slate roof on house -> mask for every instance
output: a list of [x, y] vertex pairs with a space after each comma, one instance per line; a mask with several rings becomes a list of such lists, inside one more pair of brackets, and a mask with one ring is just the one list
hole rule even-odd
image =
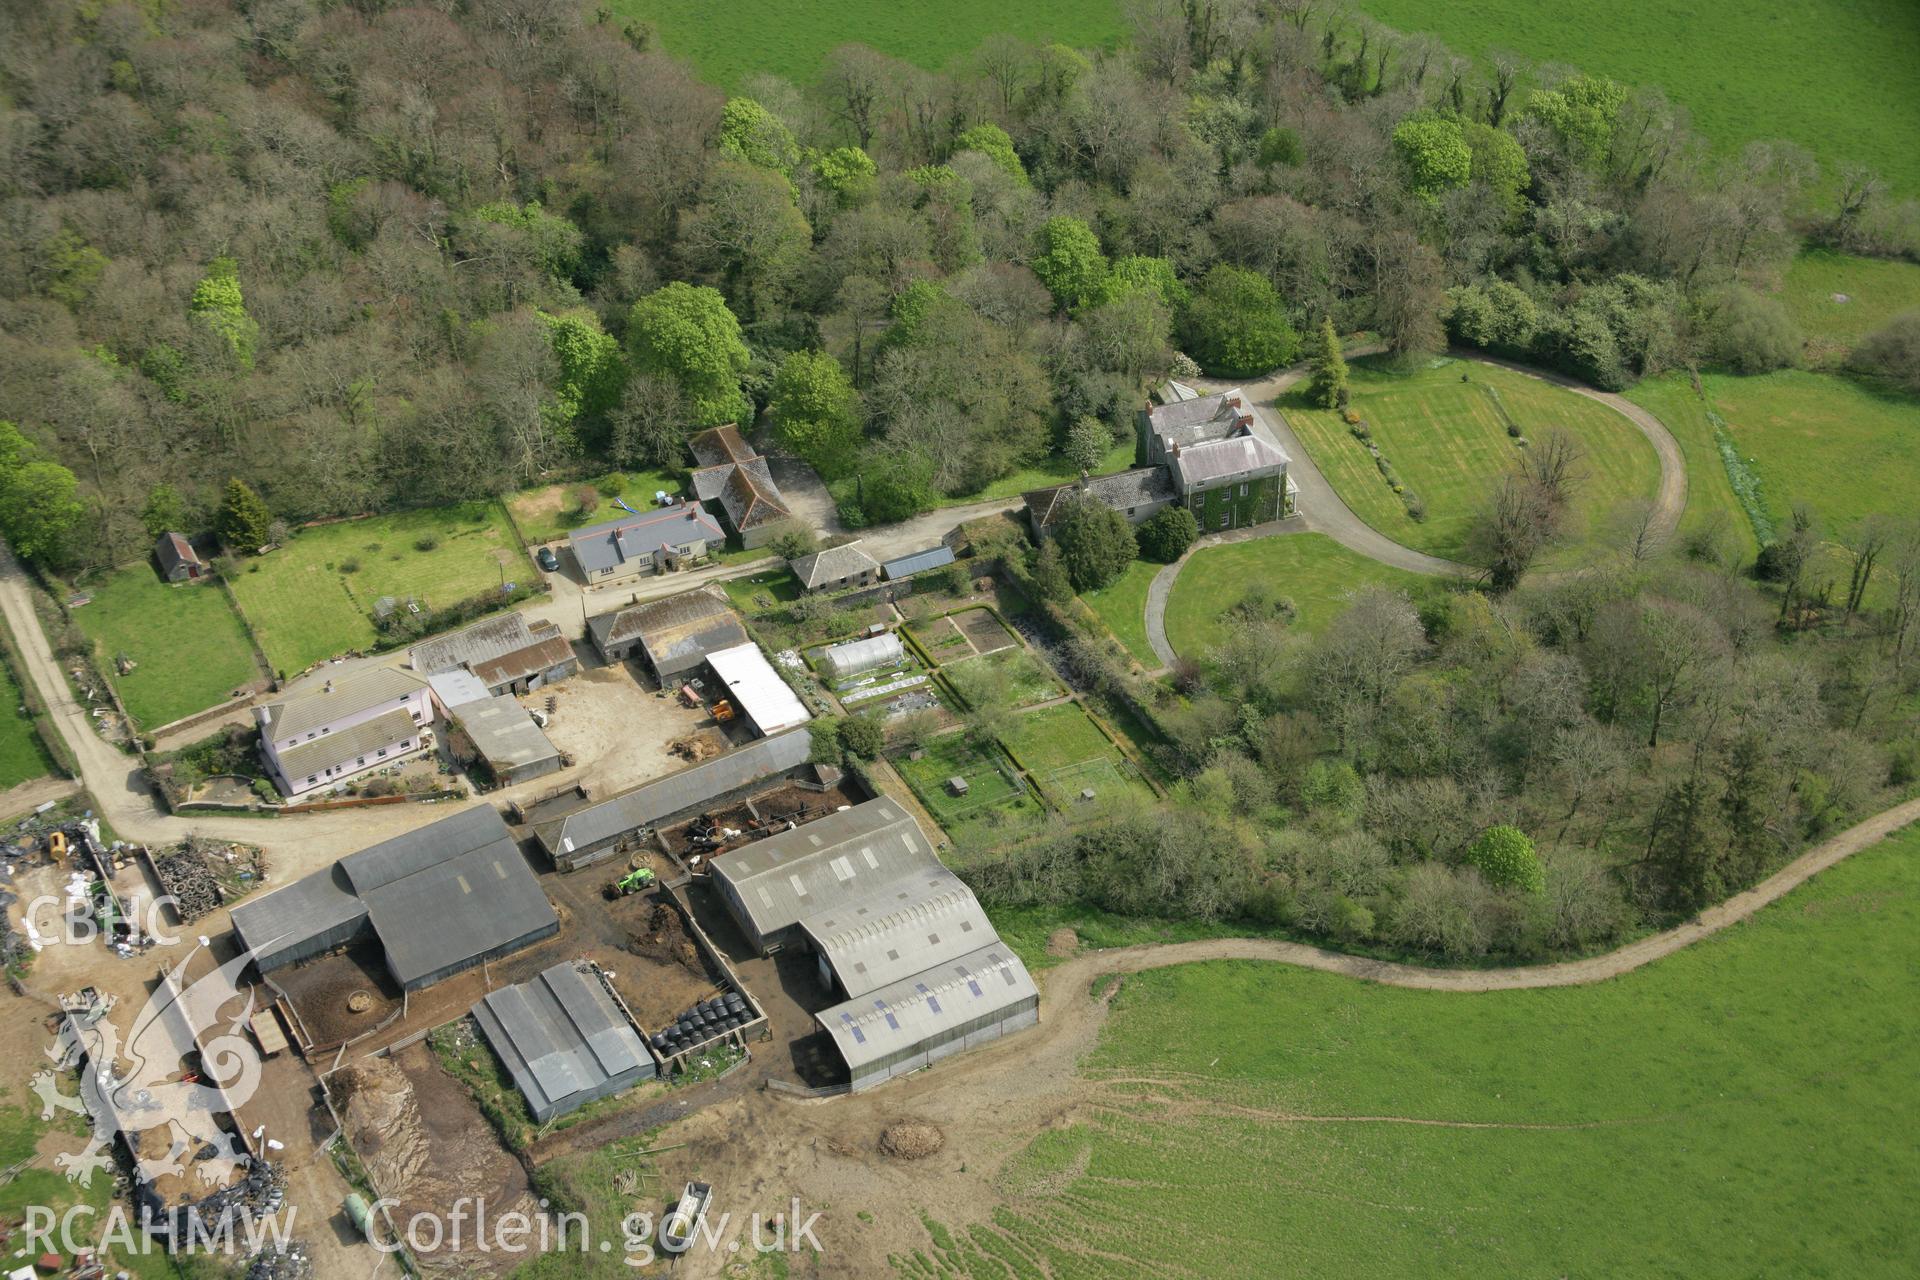
[[487, 954], [558, 930], [558, 919], [496, 810], [484, 803], [339, 860], [352, 890], [364, 903], [395, 978], [405, 987]]
[[1113, 509], [1122, 510], [1171, 501], [1174, 495], [1166, 466], [1152, 466], [1139, 468], [1027, 493], [1024, 500], [1034, 520], [1041, 528], [1053, 524], [1065, 511], [1068, 503], [1076, 493], [1083, 492]]
[[756, 459], [736, 467], [728, 478], [719, 499], [735, 528], [743, 532], [790, 518], [791, 515], [764, 459]]
[[890, 580], [904, 578], [920, 572], [954, 563], [956, 558], [952, 547], [940, 545], [883, 562], [881, 567], [885, 577]]
[[689, 440], [690, 447], [700, 467], [713, 467], [728, 463], [745, 463], [758, 457], [757, 452], [745, 441], [736, 424], [729, 423], [694, 434]]
[[1235, 388], [1228, 391], [1151, 407], [1146, 411], [1150, 430], [1169, 445], [1178, 443], [1182, 448], [1205, 441], [1222, 438], [1243, 425], [1251, 425], [1251, 416], [1242, 390]]
[[759, 740], [537, 827], [535, 837], [551, 856], [593, 847], [604, 841], [692, 809], [713, 798], [806, 763], [811, 754], [811, 736], [805, 728]]
[[290, 781], [324, 774], [327, 769], [348, 765], [361, 756], [372, 756], [381, 748], [417, 735], [420, 731], [407, 709], [396, 707], [375, 717], [282, 750], [276, 755], [283, 774]]
[[707, 653], [745, 643], [750, 639], [742, 623], [721, 592], [713, 588], [702, 588], [637, 604], [589, 619], [588, 629], [601, 649], [637, 638], [657, 669], [679, 671]]
[[810, 916], [800, 923], [825, 957], [851, 1000], [881, 987], [950, 962], [996, 940], [998, 935], [970, 888], [943, 867], [931, 873], [917, 869], [872, 893]]
[[[942, 869], [926, 837], [912, 817], [895, 802], [883, 796], [713, 858], [710, 872], [728, 882], [756, 932], [763, 938], [820, 913], [836, 913], [875, 890], [904, 882], [916, 874], [930, 877]], [[912, 891], [899, 887], [890, 891], [911, 899]]]
[[803, 556], [789, 562], [789, 567], [804, 587], [811, 589], [823, 583], [835, 581], [865, 572], [878, 572], [879, 564], [854, 541]]
[[1289, 462], [1288, 455], [1279, 447], [1256, 435], [1248, 433], [1184, 448], [1169, 461], [1184, 492], [1195, 487], [1286, 467]]
[[654, 1062], [632, 1025], [612, 1000], [598, 976], [583, 961], [557, 963], [529, 981], [489, 992], [471, 1011], [536, 1115], [550, 1115], [561, 1103], [590, 1094], [623, 1077], [646, 1078], [654, 1075]]
[[856, 1076], [862, 1067], [937, 1040], [960, 1028], [1004, 1014], [1016, 1006], [1038, 1000], [1038, 991], [1028, 971], [1009, 947], [995, 939], [976, 950], [819, 1012], [816, 1017]]
[[698, 541], [722, 541], [726, 534], [698, 504], [684, 503], [652, 512], [632, 514], [574, 531], [568, 540], [583, 573], [594, 574], [659, 550]]
[[205, 568], [205, 562], [194, 550], [186, 538], [176, 532], [166, 532], [159, 536], [154, 553], [164, 572], [170, 574], [172, 570], [183, 565]]
[[336, 679], [331, 677], [313, 681], [299, 693], [264, 706], [263, 734], [270, 741], [295, 737], [379, 705], [401, 699], [426, 683], [417, 673], [396, 667], [375, 667]]

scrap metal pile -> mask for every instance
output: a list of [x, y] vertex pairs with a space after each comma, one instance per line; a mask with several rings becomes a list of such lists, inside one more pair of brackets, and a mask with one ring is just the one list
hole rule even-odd
[[155, 859], [154, 867], [164, 892], [171, 896], [182, 921], [191, 922], [246, 895], [265, 878], [260, 851], [247, 846], [228, 845], [192, 838], [176, 849]]

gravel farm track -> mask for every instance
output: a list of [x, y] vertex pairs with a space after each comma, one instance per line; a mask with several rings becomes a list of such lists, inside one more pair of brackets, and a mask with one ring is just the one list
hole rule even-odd
[[[688, 1144], [672, 1165], [727, 1189], [736, 1222], [752, 1211], [775, 1212], [799, 1194], [803, 1209], [829, 1207], [816, 1230], [824, 1250], [819, 1275], [887, 1275], [890, 1257], [926, 1247], [922, 1214], [932, 1211], [949, 1227], [988, 1222], [1007, 1199], [999, 1171], [1041, 1132], [1070, 1125], [1101, 1108], [1109, 1082], [1082, 1077], [1077, 1065], [1096, 1043], [1118, 983], [1099, 984], [1101, 978], [1187, 963], [1218, 960], [1256, 960], [1290, 964], [1399, 987], [1465, 993], [1595, 984], [1631, 972], [1743, 921], [1824, 870], [1920, 819], [1920, 798], [1887, 809], [1809, 850], [1758, 885], [1679, 925], [1594, 957], [1539, 966], [1479, 969], [1429, 968], [1381, 961], [1275, 940], [1227, 939], [1083, 952], [1040, 974], [1043, 1007], [1039, 1026], [874, 1091], [837, 1100], [799, 1101], [771, 1092], [742, 1092], [667, 1129], [663, 1142]], [[939, 1126], [947, 1141], [937, 1156], [910, 1163], [879, 1156], [876, 1145], [885, 1126], [904, 1117]], [[1317, 1116], [1273, 1117], [1307, 1123], [1449, 1124], [1429, 1117]], [[726, 1256], [694, 1253], [680, 1264], [688, 1276], [723, 1276]], [[779, 1141], [742, 1141], [742, 1134], [780, 1134]]]

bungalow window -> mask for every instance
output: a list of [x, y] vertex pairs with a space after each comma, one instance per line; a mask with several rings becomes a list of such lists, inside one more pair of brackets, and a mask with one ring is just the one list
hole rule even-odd
[[367, 762], [364, 756], [357, 757], [357, 767], [365, 767]]
[[385, 758], [387, 754], [387, 748], [379, 748], [376, 755], [380, 758]]
[[317, 780], [317, 775], [308, 775], [306, 779], [306, 785], [311, 786], [316, 784]]
[[313, 740], [316, 736], [315, 732], [309, 732], [307, 733], [306, 737], [309, 741]]

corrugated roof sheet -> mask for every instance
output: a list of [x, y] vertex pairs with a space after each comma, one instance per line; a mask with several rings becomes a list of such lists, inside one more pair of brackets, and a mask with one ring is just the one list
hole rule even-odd
[[156, 545], [155, 553], [165, 571], [169, 571], [183, 564], [204, 567], [205, 563], [192, 547], [189, 541], [177, 532], [167, 532], [160, 535]]
[[654, 1063], [635, 1029], [614, 1003], [599, 979], [582, 961], [554, 965], [530, 981], [491, 992], [473, 1007], [473, 1014], [537, 1114], [555, 1112], [562, 1103], [602, 1087], [621, 1076], [644, 1078], [654, 1074]]
[[589, 620], [588, 626], [601, 648], [638, 638], [656, 668], [667, 671], [682, 670], [707, 653], [745, 643], [750, 637], [723, 594], [714, 588], [702, 588], [630, 606]]
[[550, 627], [534, 628], [522, 613], [510, 612], [478, 622], [451, 633], [421, 642], [411, 647], [408, 660], [416, 672], [427, 675], [488, 662], [547, 638]]
[[[837, 913], [859, 899], [917, 875], [930, 876], [943, 870], [917, 823], [894, 801], [880, 797], [713, 858], [711, 872], [728, 882], [749, 916], [753, 929], [763, 938], [821, 913]], [[896, 903], [915, 897], [913, 889], [891, 888]]]
[[806, 723], [812, 718], [797, 695], [773, 668], [756, 644], [747, 643], [708, 653], [706, 660], [738, 708], [746, 713], [763, 734], [771, 734]]
[[595, 847], [603, 842], [705, 804], [709, 799], [806, 763], [811, 753], [811, 735], [804, 729], [765, 738], [540, 826], [535, 836], [551, 856]]
[[956, 558], [952, 549], [944, 545], [940, 545], [887, 561], [882, 564], [883, 575], [891, 580], [902, 578], [931, 569], [954, 563]]
[[884, 885], [879, 891], [809, 917], [800, 923], [829, 963], [850, 999], [959, 958], [999, 938], [971, 889], [944, 867], [935, 872], [916, 872]]
[[[327, 769], [343, 766], [354, 768], [373, 766], [379, 750], [416, 736], [421, 732], [407, 709], [396, 707], [372, 718], [280, 751], [277, 757], [284, 775], [292, 783], [309, 776], [323, 775]], [[361, 766], [355, 763], [361, 756], [368, 759], [367, 765]]]
[[923, 1045], [964, 1024], [1014, 1011], [1016, 1007], [1039, 998], [1031, 975], [1010, 948], [997, 940], [974, 951], [817, 1013], [817, 1022], [831, 1036], [850, 1069], [857, 1074], [862, 1066]]
[[492, 696], [485, 685], [468, 670], [454, 670], [434, 674], [427, 679], [442, 707], [451, 710], [470, 702], [483, 701]]
[[424, 680], [417, 674], [397, 667], [375, 667], [337, 678], [329, 676], [313, 681], [298, 693], [265, 706], [264, 733], [270, 741], [289, 738], [333, 724], [339, 720], [387, 702], [396, 702], [424, 686]]
[[1170, 462], [1180, 479], [1183, 492], [1197, 486], [1286, 467], [1290, 460], [1284, 451], [1259, 436], [1249, 433], [1185, 448]]
[[473, 664], [472, 671], [489, 689], [548, 671], [565, 664], [574, 657], [570, 641], [560, 635], [556, 633], [525, 647], [519, 648], [490, 660]]

